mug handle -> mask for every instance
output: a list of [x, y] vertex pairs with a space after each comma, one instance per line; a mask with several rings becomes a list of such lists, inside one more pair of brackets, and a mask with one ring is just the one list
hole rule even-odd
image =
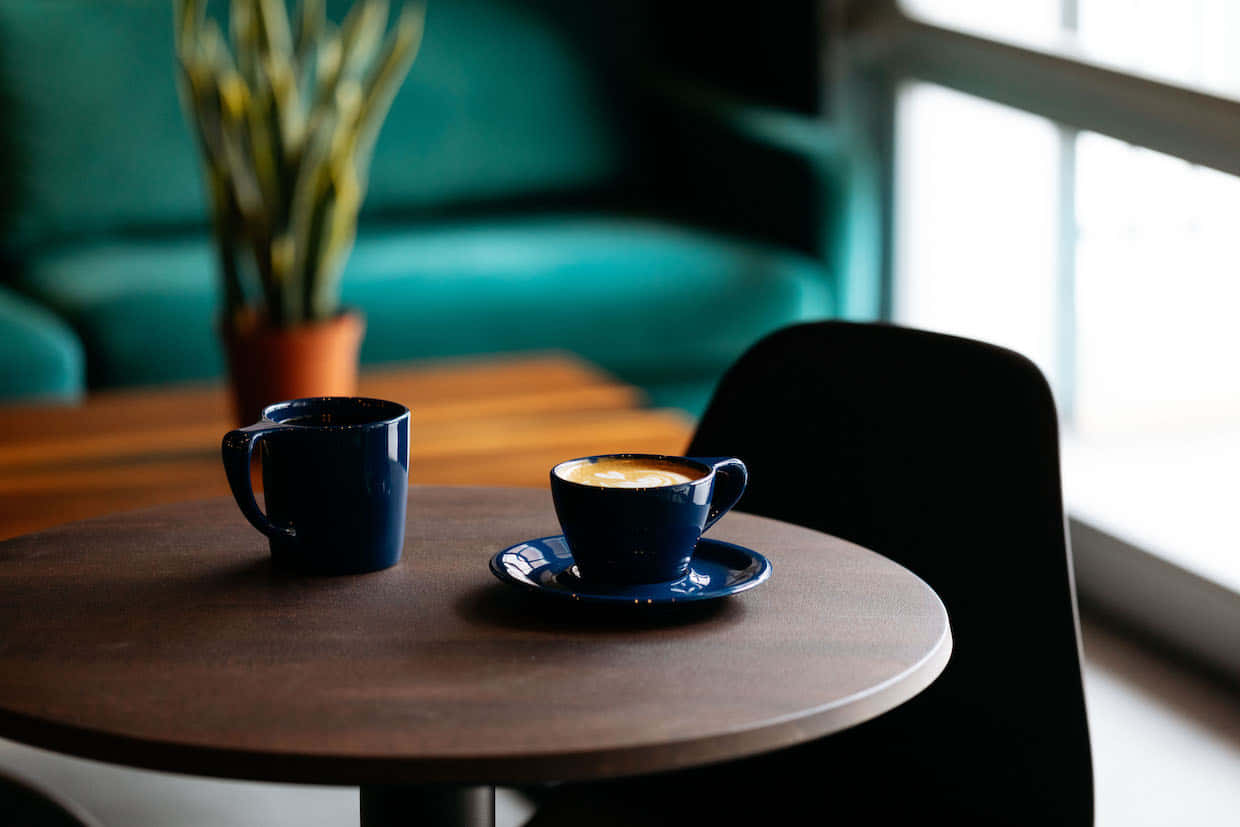
[[285, 427], [275, 422], [260, 422], [253, 425], [231, 431], [224, 436], [221, 447], [222, 457], [230, 488], [241, 511], [253, 526], [270, 537], [295, 537], [295, 529], [291, 526], [276, 526], [259, 508], [253, 491], [250, 471], [253, 449], [260, 439]]
[[703, 531], [707, 530], [736, 505], [747, 486], [748, 474], [746, 466], [740, 459], [732, 457], [690, 457], [695, 461], [711, 466], [716, 476], [711, 505]]

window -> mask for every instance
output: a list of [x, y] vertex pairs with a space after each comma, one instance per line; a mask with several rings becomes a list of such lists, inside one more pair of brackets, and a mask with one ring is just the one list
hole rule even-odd
[[[912, 0], [869, 19], [863, 63], [888, 77], [893, 117], [891, 313], [901, 323], [989, 340], [1022, 352], [1036, 362], [1051, 381], [1063, 421], [1065, 502], [1075, 522], [1074, 541], [1082, 593], [1123, 590], [1128, 562], [1153, 559], [1152, 578], [1185, 577], [1175, 588], [1149, 581], [1181, 602], [1167, 612], [1192, 613], [1194, 588], [1205, 584], [1216, 623], [1220, 594], [1231, 594], [1229, 616], [1240, 616], [1240, 531], [1231, 518], [1240, 449], [1240, 254], [1233, 240], [1240, 216], [1240, 125], [1240, 75], [1240, 4], [1223, 0], [1194, 0], [1178, 5], [1130, 0], [1024, 0], [998, 4], [975, 0]], [[1126, 611], [1146, 622], [1153, 612], [1147, 591], [1130, 595]], [[1205, 652], [1231, 670], [1240, 670], [1237, 652]]]
[[893, 314], [898, 322], [988, 341], [1016, 350], [1031, 358], [1049, 378], [1059, 400], [1066, 394], [1062, 376], [1056, 368], [1059, 324], [1056, 294], [1056, 202], [1057, 135], [1052, 123], [1042, 118], [933, 85], [916, 83], [901, 87], [897, 97], [896, 220]]

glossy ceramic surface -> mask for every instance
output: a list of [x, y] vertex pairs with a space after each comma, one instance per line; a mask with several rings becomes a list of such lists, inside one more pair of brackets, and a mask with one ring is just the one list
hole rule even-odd
[[[409, 460], [409, 410], [398, 403], [355, 397], [319, 397], [278, 403], [265, 408], [260, 422], [225, 435], [221, 453], [235, 499], [248, 520], [268, 537], [274, 562], [281, 567], [316, 574], [356, 574], [388, 568], [399, 562], [404, 540]], [[266, 514], [259, 510], [250, 485], [250, 458], [256, 444], [261, 445]]]
[[711, 539], [700, 540], [685, 575], [678, 579], [657, 583], [617, 585], [606, 585], [584, 581], [578, 575], [573, 555], [563, 535], [555, 535], [524, 542], [502, 550], [493, 557], [490, 563], [491, 572], [502, 581], [555, 597], [585, 602], [617, 604], [666, 604], [717, 599], [753, 588], [769, 578], [772, 566], [763, 555], [741, 546]]
[[[690, 458], [643, 454], [616, 454], [567, 460], [550, 470], [551, 494], [563, 534], [574, 555], [581, 579], [604, 583], [663, 583], [684, 577], [701, 534], [723, 516], [738, 501], [748, 482], [744, 464], [734, 457]], [[645, 459], [684, 465], [701, 475], [680, 484], [641, 488], [611, 488], [566, 480], [556, 472], [562, 466], [611, 459]]]

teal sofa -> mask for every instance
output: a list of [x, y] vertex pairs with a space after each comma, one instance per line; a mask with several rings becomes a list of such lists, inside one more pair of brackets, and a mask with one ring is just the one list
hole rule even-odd
[[[523, 350], [571, 350], [648, 391], [654, 403], [699, 411], [719, 374], [746, 346], [776, 327], [811, 318], [872, 315], [877, 305], [870, 227], [874, 215], [854, 159], [818, 121], [817, 50], [798, 28], [812, 25], [814, 4], [792, 4], [729, 36], [743, 37], [758, 68], [739, 72], [730, 56], [712, 52], [724, 36], [702, 22], [709, 7], [693, 4], [430, 0], [423, 48], [380, 136], [359, 236], [342, 281], [343, 301], [367, 315], [364, 363]], [[87, 389], [217, 377], [225, 366], [215, 327], [220, 307], [197, 152], [183, 117], [174, 82], [170, 0], [27, 0], [0, 3], [0, 250], [5, 276], [0, 287], [0, 399], [34, 395], [71, 397]], [[328, 4], [337, 20], [345, 3]]]

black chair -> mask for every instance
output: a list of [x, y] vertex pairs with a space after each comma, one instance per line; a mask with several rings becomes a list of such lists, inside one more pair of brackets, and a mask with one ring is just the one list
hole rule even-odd
[[0, 826], [9, 827], [99, 827], [98, 823], [80, 807], [27, 778], [8, 769], [0, 768]]
[[916, 572], [938, 592], [947, 607], [954, 635], [953, 659], [935, 684], [900, 708], [848, 731], [780, 752], [698, 770], [604, 784], [567, 785], [548, 797], [534, 824], [554, 824], [589, 811], [598, 823], [616, 802], [622, 815], [645, 811], [644, 823], [777, 823], [804, 808], [835, 824], [887, 824], [902, 819], [957, 825], [1089, 825], [1093, 820], [1091, 756], [1082, 685], [1077, 613], [1061, 496], [1056, 413], [1049, 387], [1034, 364], [1015, 353], [975, 341], [884, 325], [825, 322], [790, 327], [761, 340], [731, 368], [716, 391], [688, 451], [688, 455], [736, 455], [749, 465], [751, 483], [738, 509], [812, 527], [872, 548]]

